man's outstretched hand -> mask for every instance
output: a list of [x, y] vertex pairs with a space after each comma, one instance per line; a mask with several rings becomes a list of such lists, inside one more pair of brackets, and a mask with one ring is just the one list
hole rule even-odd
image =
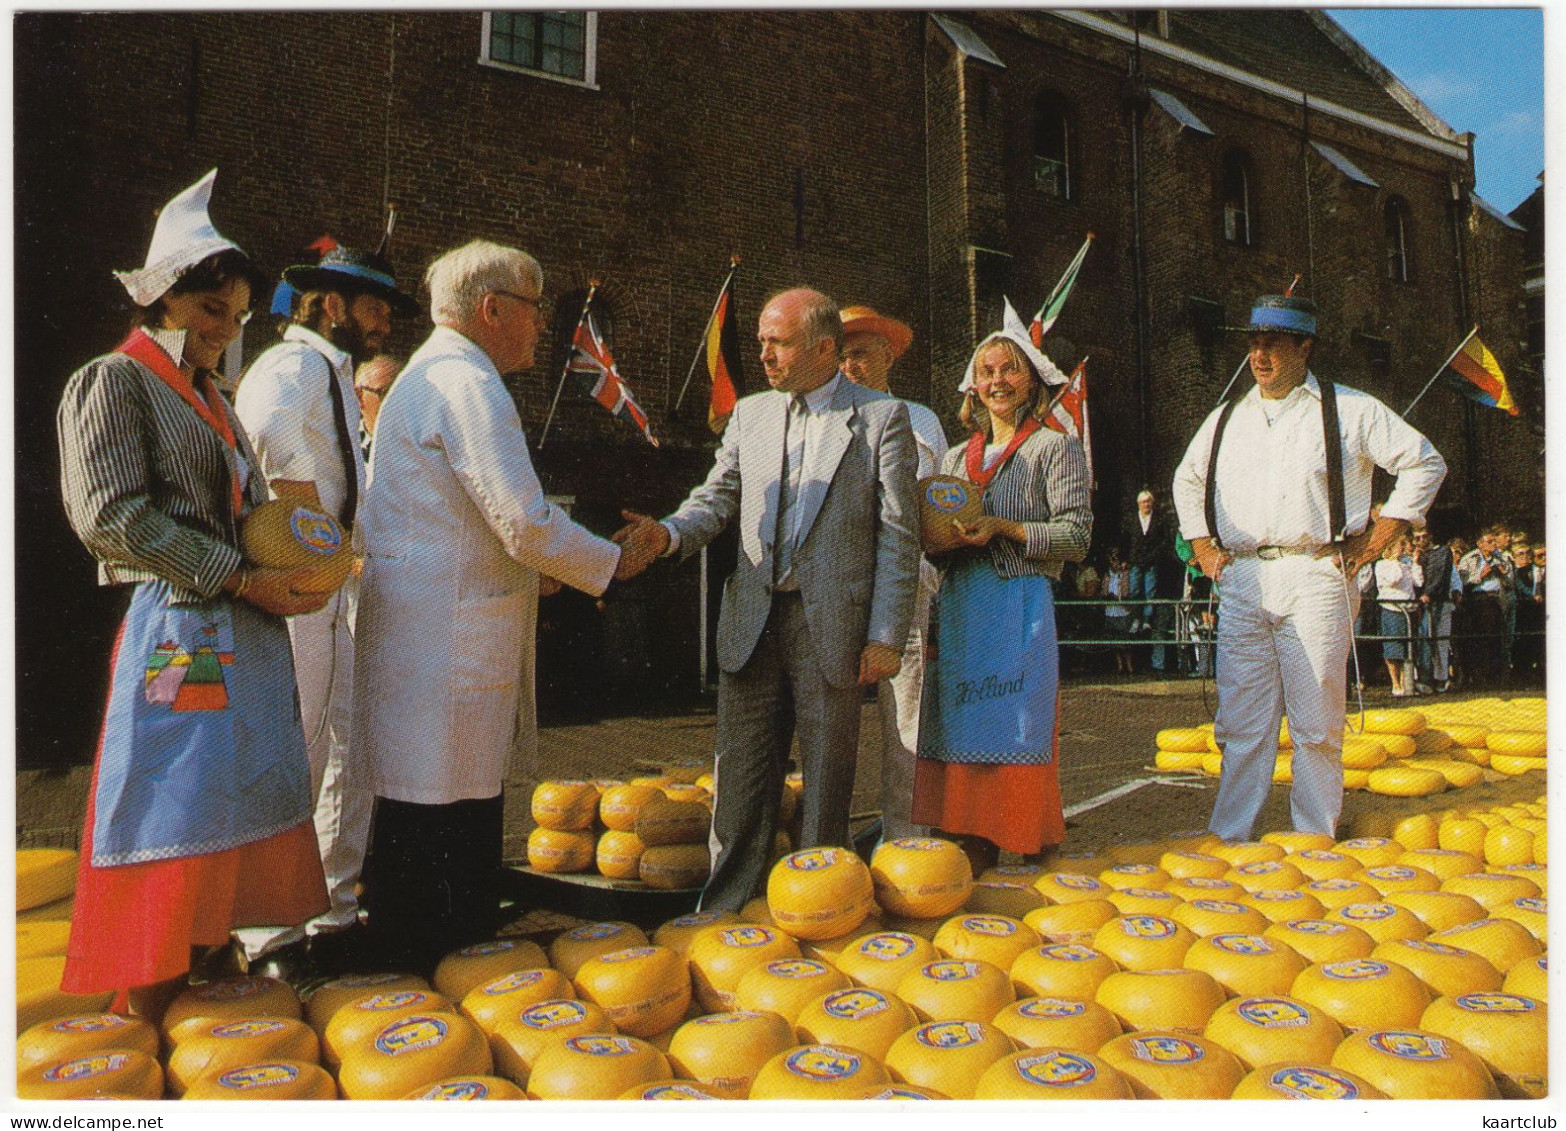
[[621, 557], [614, 574], [615, 581], [626, 581], [636, 577], [667, 550], [670, 543], [669, 531], [660, 523], [649, 516], [628, 510], [622, 510], [622, 517], [627, 523], [611, 537], [621, 548]]

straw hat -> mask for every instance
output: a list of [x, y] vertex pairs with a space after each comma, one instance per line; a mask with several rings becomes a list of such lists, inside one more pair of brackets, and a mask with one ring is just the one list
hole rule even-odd
[[325, 252], [318, 263], [292, 266], [283, 271], [283, 281], [301, 293], [316, 290], [330, 290], [347, 286], [386, 300], [398, 317], [414, 317], [420, 312], [417, 301], [397, 288], [393, 267], [389, 260], [379, 254], [339, 245]]
[[911, 343], [913, 336], [911, 329], [905, 323], [883, 316], [869, 306], [848, 306], [840, 311], [845, 335], [856, 333], [872, 333], [883, 337], [889, 344], [893, 361], [904, 353]]
[[1249, 325], [1241, 327], [1226, 327], [1232, 331], [1246, 333], [1277, 332], [1312, 338], [1317, 334], [1318, 314], [1316, 304], [1309, 299], [1287, 295], [1264, 295], [1257, 298], [1253, 305]]
[[164, 294], [185, 271], [209, 256], [230, 249], [239, 250], [237, 245], [216, 231], [208, 215], [208, 206], [217, 171], [216, 167], [170, 200], [159, 213], [145, 264], [140, 269], [113, 272], [138, 306], [149, 306]]

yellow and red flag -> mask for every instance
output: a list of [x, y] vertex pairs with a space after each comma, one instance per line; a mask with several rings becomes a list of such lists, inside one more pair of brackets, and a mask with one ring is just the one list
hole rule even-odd
[[732, 269], [720, 293], [705, 336], [703, 355], [711, 383], [708, 423], [713, 432], [722, 432], [742, 390], [740, 355], [734, 307], [734, 273]]
[[1504, 373], [1496, 360], [1475, 331], [1452, 356], [1438, 376], [1443, 384], [1478, 404], [1501, 409], [1514, 416], [1520, 413], [1512, 399]]

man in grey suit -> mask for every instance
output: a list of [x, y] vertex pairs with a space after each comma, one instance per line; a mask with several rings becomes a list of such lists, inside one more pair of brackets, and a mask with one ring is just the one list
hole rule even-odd
[[725, 586], [718, 632], [719, 689], [711, 877], [700, 901], [703, 909], [738, 911], [762, 886], [776, 831], [782, 780], [791, 741], [790, 713], [797, 722], [804, 785], [802, 847], [850, 844], [849, 819], [863, 687], [897, 674], [909, 630], [920, 556], [915, 517], [916, 447], [906, 408], [899, 400], [848, 381], [839, 370], [843, 327], [833, 300], [802, 287], [780, 293], [768, 302], [759, 319], [760, 358], [772, 389], [740, 400], [728, 425], [712, 472], [675, 512], [661, 523], [630, 512], [616, 539], [639, 553], [692, 555], [737, 518], [742, 542], [738, 565]]

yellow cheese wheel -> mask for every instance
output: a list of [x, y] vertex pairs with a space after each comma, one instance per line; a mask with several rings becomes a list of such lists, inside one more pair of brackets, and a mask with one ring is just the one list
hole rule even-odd
[[610, 829], [601, 834], [596, 842], [595, 861], [597, 872], [610, 879], [629, 880], [638, 879], [641, 860], [646, 847], [634, 833]]
[[304, 1004], [304, 1018], [319, 1035], [324, 1034], [326, 1027], [337, 1010], [352, 1002], [377, 993], [388, 993], [400, 990], [431, 990], [428, 981], [417, 975], [387, 972], [367, 975], [349, 975], [329, 981], [313, 992]]
[[1195, 1034], [1202, 1032], [1212, 1014], [1225, 999], [1224, 989], [1206, 972], [1193, 969], [1154, 969], [1150, 970], [1122, 970], [1109, 975], [1099, 987], [1094, 1000], [1109, 1010], [1127, 1031], [1166, 1030]]
[[534, 790], [531, 800], [531, 816], [540, 829], [555, 831], [581, 831], [590, 829], [598, 812], [601, 800], [597, 787], [592, 782], [577, 780], [551, 780], [541, 782]]
[[993, 1022], [994, 1027], [1009, 1037], [1020, 1048], [1062, 1048], [1085, 1052], [1092, 1051], [1121, 1033], [1120, 1023], [1111, 1012], [1095, 1000], [1054, 997], [1028, 997], [1013, 1003], [999, 1012]]
[[591, 830], [573, 831], [558, 830], [540, 826], [529, 833], [526, 850], [528, 865], [539, 872], [554, 874], [575, 874], [591, 870], [595, 862], [597, 843]]
[[1495, 754], [1543, 759], [1547, 753], [1547, 735], [1541, 731], [1489, 731], [1484, 744], [1492, 753], [1492, 758]]
[[[453, 1013], [453, 1004], [446, 996], [434, 991], [412, 990], [396, 990], [386, 993], [375, 993], [364, 996], [338, 1009], [326, 1026], [320, 1042], [320, 1063], [334, 1071], [350, 1053], [370, 1046], [391, 1023], [405, 1016]], [[285, 1057], [278, 1053], [264, 1059], [315, 1060], [314, 1056], [292, 1055]]]
[[437, 966], [433, 979], [435, 989], [454, 1002], [460, 1002], [471, 990], [513, 971], [535, 969], [548, 965], [548, 957], [541, 946], [531, 940], [516, 938], [502, 938], [469, 945], [445, 955]]
[[74, 850], [64, 849], [17, 849], [15, 857], [16, 893], [16, 910], [20, 912], [45, 906], [67, 898], [74, 892], [78, 865], [78, 855]]
[[[1393, 826], [1391, 838], [1408, 850], [1429, 849], [1438, 847], [1438, 831], [1439, 823], [1433, 814], [1425, 811], [1404, 817]], [[1422, 759], [1411, 763], [1423, 768]], [[1429, 760], [1435, 762], [1444, 760]]]
[[1284, 848], [1278, 844], [1259, 841], [1240, 841], [1238, 842], [1222, 842], [1214, 845], [1208, 850], [1209, 854], [1227, 862], [1231, 869], [1244, 865], [1284, 859], [1287, 854]]
[[1488, 749], [1483, 747], [1473, 748], [1457, 747], [1455, 746], [1439, 753], [1440, 758], [1467, 763], [1483, 767], [1491, 764], [1492, 755]]
[[974, 1086], [973, 1098], [983, 1100], [1061, 1100], [1134, 1099], [1129, 1081], [1117, 1070], [1098, 1057], [1081, 1050], [1058, 1048], [1030, 1049], [1002, 1057], [990, 1065]]
[[1200, 1036], [1169, 1031], [1152, 1030], [1126, 1034], [1105, 1044], [1096, 1055], [1128, 1078], [1137, 1097], [1148, 1099], [1227, 1099], [1246, 1073], [1238, 1060], [1218, 1044]]
[[884, 842], [873, 853], [870, 866], [875, 898], [883, 909], [893, 914], [918, 918], [946, 916], [958, 910], [968, 898], [973, 885], [972, 869], [966, 853], [954, 842], [932, 837], [907, 837]]
[[37, 920], [33, 921], [19, 921], [16, 926], [16, 945], [15, 958], [22, 959], [65, 954], [70, 932], [69, 920]]
[[513, 1101], [526, 1099], [525, 1093], [514, 1084], [500, 1077], [484, 1075], [473, 1075], [450, 1078], [417, 1088], [401, 1099], [411, 1101]]
[[[1411, 759], [1401, 764], [1409, 768], [1436, 772], [1442, 775], [1450, 788], [1467, 788], [1483, 781], [1484, 773], [1480, 766], [1463, 760], [1438, 759]], [[1433, 836], [1430, 845], [1409, 844], [1403, 837], [1395, 837], [1408, 848], [1436, 846]]]
[[41, 1022], [57, 1018], [102, 1012], [107, 1009], [114, 996], [112, 991], [84, 994], [68, 994], [60, 989], [66, 959], [64, 955], [50, 955], [42, 957], [18, 959], [16, 966], [17, 1008], [17, 1028], [23, 1030]]
[[1176, 908], [1169, 917], [1189, 930], [1194, 936], [1203, 937], [1221, 933], [1257, 934], [1265, 930], [1270, 921], [1264, 914], [1255, 908], [1237, 900], [1217, 899], [1193, 899]]
[[886, 1069], [899, 1081], [936, 1090], [952, 1099], [972, 1099], [978, 1079], [995, 1061], [1016, 1051], [1016, 1046], [1009, 1036], [994, 1026], [974, 1021], [939, 1021], [916, 1026], [898, 1037], [889, 1048], [884, 1061]]
[[203, 1032], [186, 1036], [169, 1054], [166, 1066], [166, 1086], [174, 1096], [182, 1095], [196, 1080], [257, 1063], [276, 1059], [314, 1063], [319, 1059], [320, 1043], [315, 1033], [302, 1020], [270, 1018], [216, 1023]]
[[1326, 914], [1326, 909], [1315, 896], [1301, 890], [1277, 890], [1242, 894], [1236, 901], [1256, 909], [1271, 923], [1301, 918], [1320, 918]]
[[1369, 1029], [1349, 1035], [1333, 1054], [1332, 1066], [1353, 1073], [1393, 1099], [1499, 1099], [1499, 1092], [1489, 1071], [1476, 1055], [1452, 1039], [1411, 1026]]
[[873, 1087], [890, 1083], [890, 1076], [880, 1062], [853, 1048], [821, 1044], [799, 1045], [776, 1055], [758, 1070], [750, 1091], [750, 1099], [757, 1100], [846, 1099], [854, 1098]]
[[1159, 749], [1154, 753], [1154, 768], [1163, 772], [1193, 772], [1202, 770], [1206, 759], [1209, 755], [1204, 746], [1202, 750], [1193, 752], [1173, 751]]
[[598, 1005], [620, 1033], [646, 1038], [674, 1027], [682, 1021], [692, 999], [690, 982], [684, 958], [666, 947], [641, 946], [607, 953], [590, 958], [579, 968], [573, 981], [580, 999]]
[[1249, 1072], [1236, 1087], [1230, 1098], [1240, 1100], [1367, 1100], [1388, 1098], [1381, 1091], [1353, 1074], [1344, 1070], [1304, 1061], [1281, 1061], [1262, 1065]]
[[1289, 861], [1312, 881], [1346, 878], [1363, 866], [1357, 858], [1333, 850], [1305, 849], [1290, 854]]
[[1193, 752], [1206, 752], [1208, 748], [1208, 732], [1198, 728], [1170, 728], [1158, 731], [1156, 738], [1157, 748], [1162, 751]]
[[1345, 738], [1342, 751], [1342, 764], [1346, 769], [1365, 770], [1377, 769], [1388, 760], [1387, 750], [1379, 742], [1365, 738]]
[[1469, 896], [1454, 892], [1403, 891], [1389, 894], [1385, 902], [1405, 908], [1415, 914], [1432, 932], [1484, 918], [1486, 914], [1485, 908]]
[[635, 817], [633, 830], [639, 839], [649, 847], [672, 845], [705, 845], [708, 840], [711, 823], [711, 813], [705, 805], [695, 801], [675, 801], [665, 798], [652, 800], [641, 806]]
[[1412, 736], [1414, 740], [1414, 752], [1422, 758], [1447, 757], [1447, 752], [1457, 745], [1446, 731], [1427, 728]]
[[514, 1015], [502, 1017], [489, 1039], [496, 1072], [519, 1085], [525, 1085], [535, 1062], [544, 1049], [571, 1036], [614, 1033], [614, 1027], [599, 1006], [573, 999], [550, 999], [527, 1006]]
[[799, 1014], [795, 1027], [800, 1039], [813, 1043], [852, 1049], [871, 1057], [879, 1063], [897, 1037], [919, 1022], [914, 1009], [897, 995], [866, 987], [854, 987], [830, 992], [812, 1002]]
[[1478, 859], [1482, 859], [1483, 842], [1487, 827], [1481, 821], [1468, 817], [1452, 816], [1441, 821], [1438, 827], [1438, 845], [1440, 849], [1464, 852]]
[[742, 977], [753, 968], [778, 959], [801, 957], [797, 942], [788, 934], [774, 928], [742, 923], [737, 925], [707, 927], [692, 941], [688, 954], [692, 982], [695, 994], [703, 1009], [712, 1012], [734, 1009], [734, 993]]
[[682, 802], [690, 802], [700, 804], [710, 812], [712, 804], [712, 797], [707, 789], [694, 783], [676, 782], [662, 788], [662, 792], [665, 798], [671, 801]]
[[721, 1099], [746, 1099], [755, 1074], [770, 1058], [797, 1045], [794, 1027], [775, 1013], [758, 1011], [732, 1011], [704, 1015], [684, 1022], [673, 1035], [667, 1054], [670, 1065], [677, 1076], [700, 1083]]
[[545, 1100], [615, 1100], [635, 1086], [663, 1079], [671, 1075], [667, 1058], [647, 1041], [628, 1036], [602, 1033], [571, 1036], [544, 1048], [535, 1062], [527, 1084], [529, 1098]]
[[924, 965], [906, 974], [899, 984], [896, 994], [911, 1007], [922, 1021], [940, 1021], [949, 1020], [991, 1022], [999, 1011], [1014, 1000], [1016, 996], [1008, 972], [984, 961], [941, 959]]
[[[627, 922], [599, 922], [585, 925], [563, 933], [550, 943], [548, 953], [548, 964], [568, 978], [574, 978], [581, 966], [591, 958], [614, 951], [649, 944], [646, 935], [639, 927]], [[531, 966], [540, 964], [530, 963], [524, 965]]]
[[962, 907], [962, 911], [983, 915], [1001, 915], [1020, 920], [1030, 912], [1044, 906], [1051, 906], [1046, 897], [1030, 884], [1005, 881], [976, 881]]
[[1105, 897], [1121, 915], [1143, 914], [1167, 916], [1185, 901], [1180, 895], [1171, 891], [1131, 887], [1118, 890], [1111, 887]]
[[1507, 970], [1502, 987], [1503, 992], [1516, 994], [1542, 1002], [1547, 1002], [1548, 986], [1548, 964], [1546, 955], [1540, 955], [1522, 959]]
[[1095, 931], [1092, 947], [1114, 960], [1117, 965], [1126, 970], [1152, 970], [1178, 967], [1187, 951], [1196, 940], [1196, 935], [1188, 928], [1171, 918], [1152, 915], [1128, 915], [1110, 921]]
[[1501, 906], [1519, 898], [1537, 898], [1540, 893], [1537, 884], [1523, 874], [1491, 871], [1470, 873], [1445, 880], [1440, 890], [1468, 895], [1488, 909]]
[[514, 1016], [520, 1009], [541, 1001], [572, 996], [574, 989], [569, 979], [556, 970], [546, 967], [512, 971], [490, 981], [474, 987], [461, 1000], [459, 1012], [473, 1021], [487, 1035], [492, 1035], [503, 1017]]
[[1429, 928], [1410, 910], [1382, 901], [1349, 904], [1329, 911], [1326, 917], [1329, 921], [1344, 922], [1363, 929], [1377, 943], [1398, 939], [1422, 938], [1429, 934]]
[[1400, 891], [1437, 891], [1441, 883], [1440, 878], [1425, 869], [1401, 863], [1363, 869], [1350, 878], [1372, 886], [1381, 896], [1388, 896]]
[[691, 942], [698, 933], [708, 927], [740, 923], [741, 917], [733, 912], [699, 911], [667, 921], [656, 929], [651, 939], [653, 944], [667, 947], [679, 954], [686, 955]]
[[1378, 733], [1416, 735], [1426, 729], [1427, 723], [1424, 715], [1415, 710], [1390, 709], [1365, 711], [1365, 730], [1372, 734]]
[[1509, 919], [1521, 924], [1537, 939], [1542, 943], [1547, 941], [1548, 922], [1546, 900], [1535, 897], [1523, 897], [1490, 909], [1490, 915], [1496, 918]]
[[1345, 789], [1364, 790], [1368, 788], [1370, 770], [1343, 770]]
[[1430, 941], [1444, 943], [1481, 954], [1499, 970], [1507, 970], [1521, 960], [1540, 954], [1544, 945], [1522, 925], [1509, 919], [1490, 917], [1434, 932], [1429, 937]]
[[1159, 890], [1168, 890], [1172, 879], [1171, 875], [1155, 864], [1141, 863], [1129, 863], [1116, 865], [1100, 873], [1098, 878], [1109, 887], [1118, 890], [1124, 890], [1136, 888]]
[[947, 921], [936, 934], [933, 943], [938, 953], [949, 958], [982, 961], [1008, 971], [1017, 956], [1042, 944], [1040, 935], [1026, 924], [1006, 916], [956, 915]]
[[1093, 933], [1105, 923], [1119, 915], [1119, 910], [1106, 900], [1086, 900], [1062, 904], [1051, 904], [1023, 915], [1023, 922], [1034, 929], [1042, 939], [1050, 942], [1067, 943], [1091, 941]]
[[838, 938], [855, 929], [875, 907], [874, 888], [869, 867], [852, 851], [836, 847], [818, 847], [791, 853], [779, 860], [769, 874], [766, 893], [769, 910], [775, 925], [797, 938], [812, 940]]
[[1249, 892], [1265, 890], [1295, 890], [1308, 879], [1300, 869], [1286, 860], [1271, 860], [1242, 865], [1231, 869], [1225, 877]]
[[1353, 879], [1329, 879], [1310, 882], [1301, 889], [1316, 898], [1330, 911], [1352, 903], [1375, 902], [1379, 897], [1379, 893], [1368, 884]]
[[1367, 868], [1394, 863], [1405, 850], [1404, 846], [1385, 836], [1360, 836], [1341, 841], [1335, 846], [1334, 851], [1358, 861], [1360, 867]]
[[69, 1059], [40, 1063], [19, 1072], [17, 1079], [17, 1095], [24, 1100], [46, 1100], [50, 1101], [90, 1099], [105, 1095], [119, 1095], [146, 1100], [161, 1099], [164, 1089], [163, 1074], [157, 1060], [140, 1050], [111, 1048]]
[[1218, 879], [1203, 877], [1185, 877], [1171, 880], [1166, 889], [1187, 902], [1202, 899], [1240, 901], [1247, 893], [1239, 884], [1227, 879]]
[[267, 568], [294, 569], [312, 569], [316, 579], [312, 584], [294, 583], [302, 591], [330, 591], [340, 586], [352, 568], [353, 555], [342, 527], [331, 515], [287, 499], [278, 498], [257, 507], [245, 517], [240, 530], [240, 549], [247, 563]]
[[1368, 788], [1373, 792], [1389, 796], [1408, 797], [1420, 797], [1439, 792], [1447, 788], [1447, 779], [1436, 771], [1417, 768], [1405, 764], [1371, 771], [1368, 781]]
[[1404, 967], [1370, 958], [1363, 958], [1312, 965], [1298, 974], [1289, 996], [1321, 1009], [1351, 1031], [1386, 1025], [1399, 1026], [1416, 1024], [1430, 998], [1429, 990], [1415, 975]]
[[1285, 994], [1239, 996], [1226, 1001], [1214, 1011], [1203, 1031], [1205, 1037], [1229, 1051], [1247, 1068], [1282, 1061], [1292, 1061], [1309, 1064], [1326, 1064], [1345, 1034], [1342, 1026], [1325, 1012]]
[[1110, 956], [1090, 946], [1072, 943], [1050, 943], [1023, 953], [1015, 959], [1010, 969], [1014, 989], [1020, 996], [1058, 998], [1090, 1001], [1094, 999], [1099, 985], [1120, 967]]
[[1432, 722], [1432, 730], [1446, 734], [1455, 745], [1468, 748], [1485, 746], [1488, 728], [1479, 725], [1454, 722], [1443, 722], [1437, 725]]
[[1158, 867], [1173, 879], [1195, 878], [1220, 879], [1225, 875], [1231, 865], [1227, 861], [1206, 852], [1186, 849], [1166, 852], [1159, 858]]
[[194, 1081], [182, 1098], [188, 1101], [336, 1100], [339, 1095], [338, 1088], [330, 1075], [318, 1065], [303, 1061], [272, 1060], [239, 1067]]
[[1314, 919], [1287, 920], [1269, 925], [1262, 933], [1263, 937], [1285, 943], [1308, 961], [1314, 963], [1338, 962], [1368, 956], [1376, 945], [1375, 941], [1363, 928], [1345, 923], [1318, 918]]
[[1547, 759], [1543, 757], [1532, 757], [1521, 755], [1504, 754], [1497, 751], [1492, 751], [1489, 766], [1500, 773], [1515, 776], [1535, 770], [1542, 771], [1546, 770]]
[[1541, 861], [1533, 864], [1504, 866], [1496, 870], [1503, 874], [1520, 875], [1534, 882], [1539, 888], [1539, 898], [1547, 898], [1547, 864]]
[[111, 1013], [93, 1013], [50, 1019], [34, 1024], [20, 1034], [17, 1040], [17, 1068], [22, 1070], [42, 1064], [77, 1060], [89, 1057], [109, 1049], [120, 1049], [140, 1052], [155, 1059], [159, 1052], [159, 1038], [155, 1029], [144, 1020]]
[[1446, 944], [1420, 939], [1396, 939], [1380, 943], [1372, 953], [1372, 959], [1401, 965], [1425, 983], [1433, 996], [1454, 996], [1467, 993], [1497, 991], [1501, 989], [1503, 980], [1500, 972], [1484, 956]]
[[638, 877], [650, 887], [662, 890], [685, 890], [701, 887], [709, 877], [711, 864], [710, 848], [704, 843], [659, 845], [647, 848], [641, 855], [638, 868]]
[[1106, 900], [1113, 890], [1092, 875], [1070, 872], [1049, 872], [1040, 876], [1034, 883], [1035, 888], [1055, 903], [1059, 904], [1090, 900]]
[[727, 1098], [704, 1086], [685, 1080], [671, 1078], [633, 1086], [618, 1098], [624, 1100], [675, 1101], [707, 1101]]
[[1484, 855], [1487, 865], [1498, 866], [1534, 863], [1534, 835], [1532, 831], [1511, 825], [1499, 825], [1488, 830], [1484, 841]]
[[1240, 996], [1286, 995], [1300, 971], [1309, 964], [1286, 944], [1255, 934], [1221, 933], [1198, 939], [1187, 952], [1184, 961], [1185, 968], [1207, 972], [1228, 994]]
[[1264, 834], [1260, 839], [1265, 843], [1272, 843], [1284, 848], [1287, 855], [1306, 850], [1330, 850], [1335, 843], [1332, 837], [1323, 833], [1291, 831], [1274, 831]]
[[1436, 847], [1408, 851], [1399, 856], [1396, 863], [1422, 869], [1434, 875], [1443, 882], [1459, 876], [1483, 871], [1483, 864], [1479, 857], [1471, 853], [1450, 848]]
[[1222, 753], [1210, 753], [1203, 756], [1201, 763], [1202, 772], [1208, 776], [1217, 777], [1221, 775], [1223, 759]]
[[179, 993], [166, 1008], [161, 1024], [163, 1033], [170, 1043], [177, 1044], [187, 1032], [200, 1031], [206, 1024], [273, 1017], [298, 1019], [303, 1015], [300, 1000], [291, 986], [277, 979], [261, 977], [231, 977], [193, 986]]
[[806, 958], [786, 958], [772, 961], [752, 968], [741, 978], [734, 992], [734, 1003], [741, 1011], [767, 1011], [778, 1014], [791, 1024], [810, 1002], [833, 990], [847, 988], [852, 984], [848, 975], [823, 962]]
[[836, 964], [839, 970], [857, 984], [893, 993], [904, 975], [938, 957], [935, 947], [930, 941], [903, 932], [887, 931], [863, 935], [839, 952]]
[[417, 1088], [449, 1077], [474, 1074], [489, 1075], [493, 1066], [490, 1050], [484, 1035], [473, 1022], [456, 1014], [431, 1012], [401, 1016], [387, 1025], [367, 1044], [347, 1048], [337, 1074], [340, 1090], [348, 1099], [398, 1099]]

